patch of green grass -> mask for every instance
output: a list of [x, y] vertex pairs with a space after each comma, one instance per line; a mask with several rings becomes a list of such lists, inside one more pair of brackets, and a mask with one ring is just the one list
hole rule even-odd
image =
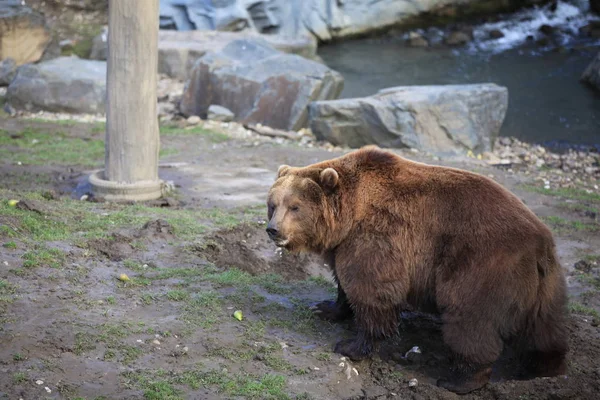
[[292, 292], [292, 289], [284, 284], [284, 280], [280, 275], [274, 274], [266, 274], [258, 276], [258, 282], [268, 293], [275, 294], [288, 294]]
[[546, 189], [540, 186], [524, 185], [523, 184], [523, 188], [528, 191], [543, 194], [550, 196], [558, 197], [576, 200], [596, 202], [600, 202], [600, 194], [580, 189], [569, 188]]
[[37, 245], [37, 248], [23, 254], [22, 258], [24, 259], [23, 268], [34, 268], [41, 267], [60, 268], [64, 265], [66, 258], [65, 254], [60, 250]]
[[261, 321], [255, 321], [251, 322], [248, 322], [248, 324], [245, 332], [245, 336], [251, 339], [259, 339], [263, 338], [265, 334], [266, 326], [265, 322]]
[[114, 296], [110, 296], [106, 298], [106, 303], [110, 305], [114, 305], [116, 304], [116, 300]]
[[22, 372], [18, 372], [13, 374], [13, 382], [16, 384], [18, 384], [26, 382], [28, 380], [27, 377], [26, 373]]
[[161, 280], [177, 278], [199, 278], [204, 276], [207, 270], [196, 266], [195, 268], [159, 268], [155, 270], [153, 274], [146, 274], [147, 277], [154, 280]]
[[322, 361], [330, 361], [332, 357], [330, 352], [328, 353], [322, 352], [316, 355], [316, 359]]
[[593, 275], [582, 273], [584, 274], [576, 275], [578, 276], [576, 278], [580, 281], [593, 286], [596, 290], [600, 290], [600, 277], [596, 276], [591, 276]]
[[82, 332], [77, 332], [75, 335], [74, 353], [77, 355], [81, 355], [88, 351], [94, 350], [96, 347], [96, 336]]
[[147, 373], [129, 373], [125, 374], [132, 384], [143, 389], [145, 398], [153, 400], [158, 399], [183, 399], [183, 392], [175, 388], [175, 384], [185, 385], [194, 389], [215, 387], [220, 394], [228, 397], [240, 397], [251, 400], [259, 399], [274, 400], [286, 400], [290, 398], [284, 393], [286, 384], [285, 377], [267, 374], [260, 376], [241, 373], [233, 375], [222, 371], [207, 371], [189, 370], [178, 374], [168, 374], [163, 371], [159, 371], [151, 375]]
[[0, 158], [9, 163], [21, 162], [25, 164], [38, 165], [66, 165], [99, 166], [103, 163], [105, 149], [103, 140], [93, 139], [88, 140], [78, 137], [69, 136], [62, 132], [44, 132], [31, 128], [26, 128], [18, 134], [18, 138], [13, 138], [7, 134], [0, 135]]
[[167, 292], [166, 296], [168, 300], [175, 301], [182, 301], [186, 300], [190, 297], [190, 293], [184, 290], [172, 290], [168, 292]]
[[196, 127], [182, 128], [175, 125], [162, 125], [160, 128], [160, 134], [167, 136], [190, 135], [200, 135], [204, 137], [209, 141], [213, 143], [222, 143], [230, 140], [231, 139], [228, 135], [218, 132], [206, 129], [202, 127]]
[[17, 361], [22, 361], [26, 358], [24, 356], [19, 353], [15, 353], [14, 355], [13, 353], [13, 361], [19, 362]]
[[577, 302], [571, 301], [568, 306], [570, 312], [576, 314], [588, 315], [596, 318], [600, 318], [600, 314], [594, 309]]
[[96, 134], [98, 133], [102, 133], [106, 131], [106, 123], [104, 122], [95, 122], [92, 127], [91, 132]]
[[238, 375], [231, 381], [221, 385], [223, 392], [236, 396], [242, 396], [251, 399], [269, 399], [286, 400], [290, 398], [284, 392], [286, 381], [285, 376], [266, 374], [259, 378], [248, 375]]
[[[254, 277], [248, 273], [235, 268], [231, 268], [221, 272], [217, 273], [208, 274], [206, 278], [209, 281], [222, 286], [230, 286], [241, 287], [249, 285], [254, 283], [255, 281]], [[240, 262], [244, 262], [244, 260], [240, 260]]]
[[119, 352], [122, 354], [122, 358], [121, 362], [124, 364], [128, 364], [130, 363], [139, 357], [143, 354], [143, 351], [138, 347], [127, 345], [122, 345], [118, 347]]
[[543, 218], [546, 223], [553, 229], [557, 231], [572, 231], [591, 232], [595, 232], [600, 230], [600, 225], [595, 223], [588, 223], [580, 221], [570, 221], [558, 216], [549, 216]]
[[185, 322], [194, 326], [199, 326], [203, 328], [209, 328], [223, 319], [223, 301], [218, 293], [213, 291], [205, 291], [187, 300], [183, 308], [183, 313], [182, 317]]
[[184, 399], [182, 391], [177, 389], [171, 384], [167, 382], [163, 381], [149, 383], [147, 388], [144, 391], [144, 398], [148, 400], [175, 400]]
[[17, 248], [17, 244], [13, 241], [10, 241], [3, 244], [3, 246], [4, 248], [13, 250]]
[[155, 299], [155, 298], [154, 294], [150, 293], [144, 293], [146, 294], [142, 294], [141, 299], [143, 304], [148, 305], [152, 304]]
[[127, 259], [123, 261], [123, 267], [133, 270], [137, 270], [138, 271], [142, 269], [140, 263], [136, 261], [129, 259]]

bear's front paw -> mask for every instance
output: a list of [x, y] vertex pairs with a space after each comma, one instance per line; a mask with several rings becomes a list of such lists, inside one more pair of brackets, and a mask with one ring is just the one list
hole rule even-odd
[[342, 321], [351, 318], [353, 314], [351, 308], [346, 304], [340, 305], [335, 301], [322, 301], [311, 308], [314, 314], [320, 318], [324, 320], [331, 321]]
[[371, 351], [370, 347], [366, 344], [355, 339], [346, 339], [338, 342], [335, 347], [334, 352], [348, 357], [354, 361], [359, 361], [367, 358], [371, 356]]
[[474, 367], [468, 368], [467, 370], [457, 371], [448, 379], [440, 379], [436, 382], [438, 386], [458, 394], [466, 394], [483, 387], [489, 382], [492, 370], [492, 366], [483, 366], [478, 368]]

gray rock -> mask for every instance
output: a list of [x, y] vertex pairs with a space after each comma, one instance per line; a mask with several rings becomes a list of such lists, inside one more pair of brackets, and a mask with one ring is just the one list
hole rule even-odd
[[308, 58], [316, 57], [317, 44], [314, 38], [307, 36], [302, 38], [286, 39], [277, 36], [261, 35], [250, 32], [225, 32], [203, 31], [178, 31], [160, 30], [159, 35], [159, 41], [158, 45], [159, 51], [159, 72], [168, 76], [181, 79], [187, 79], [196, 61], [207, 53], [220, 51], [232, 41], [242, 39], [261, 39], [269, 42], [274, 48], [288, 53], [301, 55]]
[[393, 148], [414, 148], [442, 155], [464, 154], [468, 150], [478, 153], [491, 150], [505, 116], [508, 103], [508, 89], [492, 84], [473, 84], [468, 85], [416, 86], [398, 87], [385, 89], [370, 97], [313, 102], [309, 107], [310, 128], [318, 139], [328, 141], [336, 145], [345, 145], [355, 148], [370, 144]]
[[424, 36], [417, 32], [410, 32], [409, 36], [408, 41], [409, 46], [414, 47], [428, 47], [429, 43], [425, 37]]
[[588, 84], [598, 90], [600, 90], [600, 52], [592, 62], [587, 68], [584, 72], [581, 78], [583, 82]]
[[17, 65], [21, 65], [40, 60], [51, 40], [50, 32], [45, 22], [43, 15], [22, 4], [20, 0], [2, 0], [0, 3], [0, 60], [11, 58], [15, 61]]
[[37, 64], [29, 64], [19, 68], [16, 76], [8, 87], [7, 94], [7, 101], [16, 109], [32, 111], [42, 110], [56, 112], [83, 113], [103, 113], [105, 109], [106, 85], [106, 63], [101, 61], [84, 60], [76, 57], [62, 57]]
[[580, 34], [584, 35], [585, 36], [589, 36], [595, 38], [600, 38], [600, 21], [590, 21], [587, 25], [580, 27], [579, 30]]
[[595, 13], [599, 15], [600, 15], [600, 0], [589, 0], [590, 6], [590, 10]]
[[8, 86], [16, 75], [17, 67], [15, 60], [11, 58], [8, 58], [0, 61], [0, 86]]
[[205, 119], [210, 104], [218, 104], [231, 110], [236, 115], [236, 121], [249, 124], [259, 123], [273, 128], [287, 130], [297, 130], [307, 125], [308, 115], [307, 106], [311, 101], [337, 98], [343, 87], [343, 79], [340, 74], [319, 63], [294, 55], [283, 53], [270, 46], [266, 41], [255, 39], [244, 39], [231, 42], [218, 52], [207, 53], [197, 61], [191, 73], [191, 77], [186, 86], [180, 105], [180, 111], [185, 115], [197, 115]]
[[222, 122], [229, 122], [234, 120], [235, 116], [233, 112], [225, 107], [217, 105], [211, 105], [208, 109], [207, 115], [207, 119], [210, 120]]
[[101, 60], [106, 61], [108, 57], [108, 27], [104, 26], [101, 33], [96, 36], [93, 40], [89, 58], [93, 60]]
[[503, 38], [505, 35], [502, 31], [498, 29], [494, 29], [489, 32], [489, 37], [492, 39], [496, 39]]
[[456, 46], [463, 45], [471, 41], [472, 40], [472, 36], [465, 32], [461, 31], [450, 32], [449, 34], [445, 41], [446, 44], [452, 46]]

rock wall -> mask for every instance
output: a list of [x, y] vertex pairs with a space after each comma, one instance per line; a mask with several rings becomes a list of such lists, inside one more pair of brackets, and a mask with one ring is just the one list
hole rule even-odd
[[0, 60], [11, 58], [18, 65], [39, 61], [51, 40], [50, 32], [42, 15], [23, 5], [17, 0], [4, 0], [0, 2]]
[[160, 0], [161, 29], [194, 30], [219, 30], [234, 31], [248, 29], [264, 33], [278, 34], [287, 37], [303, 36], [309, 34], [321, 41], [329, 41], [333, 39], [363, 35], [386, 29], [404, 23], [414, 22], [419, 17], [431, 22], [447, 20], [473, 15], [484, 14], [513, 10], [526, 5], [547, 2], [547, 0], [359, 0]]

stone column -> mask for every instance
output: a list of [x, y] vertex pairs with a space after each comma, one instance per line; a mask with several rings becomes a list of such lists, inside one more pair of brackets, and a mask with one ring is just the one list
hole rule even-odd
[[110, 201], [141, 201], [159, 198], [162, 194], [163, 184], [158, 177], [158, 159], [160, 143], [157, 113], [157, 76], [158, 54], [159, 0], [109, 0], [108, 62], [107, 67], [107, 112], [105, 169], [90, 176], [90, 181], [94, 193]]

